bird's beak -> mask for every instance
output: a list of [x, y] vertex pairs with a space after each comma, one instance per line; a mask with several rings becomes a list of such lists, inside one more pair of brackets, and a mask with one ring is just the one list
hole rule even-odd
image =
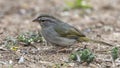
[[35, 19], [31, 22], [37, 22], [38, 20], [39, 19]]

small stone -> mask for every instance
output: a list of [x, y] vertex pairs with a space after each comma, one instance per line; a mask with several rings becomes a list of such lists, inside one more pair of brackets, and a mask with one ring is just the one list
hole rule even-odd
[[21, 56], [18, 62], [20, 65], [20, 63], [24, 63], [24, 58], [25, 57]]
[[9, 64], [13, 64], [13, 61], [11, 60], [9, 60]]
[[61, 15], [62, 16], [69, 16], [71, 14], [69, 12], [65, 11], [66, 12], [62, 12]]
[[68, 65], [72, 67], [75, 66], [75, 63], [68, 63]]
[[107, 31], [113, 31], [113, 27], [109, 26], [104, 26], [104, 30]]
[[24, 9], [20, 9], [20, 14], [26, 14], [26, 10]]

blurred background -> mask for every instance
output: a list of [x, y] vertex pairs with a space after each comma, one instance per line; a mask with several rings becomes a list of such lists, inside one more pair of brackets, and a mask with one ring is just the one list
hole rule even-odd
[[80, 29], [84, 27], [85, 28], [90, 26], [91, 27], [97, 26], [108, 25], [108, 24], [112, 26], [119, 27], [120, 13], [119, 14], [120, 6], [119, 8], [120, 4], [119, 6], [120, 1], [118, 0], [103, 0], [99, 1], [95, 0], [74, 0], [65, 0], [61, 1], [57, 0], [37, 0], [33, 1], [29, 0], [18, 0], [20, 1], [12, 0], [0, 0], [0, 33], [5, 33], [9, 32], [9, 34], [16, 34], [22, 31], [22, 32], [28, 30], [35, 30], [40, 27], [34, 23], [32, 23], [32, 20], [38, 16], [38, 15], [43, 14], [50, 14], [57, 17], [62, 20], [68, 23], [71, 23], [78, 26], [78, 24]]
[[[0, 42], [2, 42], [6, 36], [12, 36], [16, 37], [19, 34], [25, 32], [32, 31], [36, 31], [40, 30], [40, 26], [36, 23], [32, 22], [32, 20], [41, 14], [48, 14], [52, 15], [65, 22], [73, 25], [84, 32], [87, 36], [91, 38], [95, 38], [105, 40], [112, 43], [114, 42], [116, 44], [120, 43], [120, 22], [120, 0], [0, 0]], [[32, 63], [25, 63], [26, 67], [22, 66], [25, 68], [29, 67], [27, 68], [34, 68], [35, 65], [36, 67], [36, 64], [31, 62]], [[32, 64], [33, 64], [33, 67], [31, 65], [30, 67], [27, 65]], [[40, 68], [39, 65], [38, 63], [38, 68]], [[38, 60], [34, 61], [37, 62], [37, 61]], [[1, 53], [3, 53], [2, 51]], [[64, 56], [63, 54], [62, 56]], [[3, 58], [2, 60], [4, 60]], [[19, 68], [19, 66], [17, 67]], [[73, 68], [72, 66], [71, 68]]]

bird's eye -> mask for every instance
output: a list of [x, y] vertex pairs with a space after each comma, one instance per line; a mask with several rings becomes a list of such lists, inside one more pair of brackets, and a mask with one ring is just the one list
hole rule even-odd
[[41, 22], [45, 22], [45, 20], [41, 20]]

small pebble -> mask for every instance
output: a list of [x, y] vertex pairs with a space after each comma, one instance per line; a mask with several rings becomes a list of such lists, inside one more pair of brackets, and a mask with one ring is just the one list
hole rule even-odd
[[20, 63], [24, 63], [24, 58], [25, 57], [21, 56], [18, 62], [20, 65]]

